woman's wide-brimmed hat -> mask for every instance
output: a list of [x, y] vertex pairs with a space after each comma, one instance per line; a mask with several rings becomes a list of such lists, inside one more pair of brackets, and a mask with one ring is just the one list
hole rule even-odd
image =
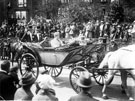
[[20, 85], [24, 86], [33, 84], [36, 80], [36, 79], [32, 74], [31, 72], [27, 73], [21, 78], [21, 79], [19, 83]]
[[45, 90], [46, 89], [53, 88], [53, 87], [56, 82], [55, 81], [50, 75], [44, 74], [45, 75], [40, 75], [37, 80], [37, 82], [40, 88]]
[[83, 72], [80, 76], [76, 83], [78, 86], [84, 88], [88, 88], [92, 87], [93, 83], [92, 82], [91, 77], [89, 72]]

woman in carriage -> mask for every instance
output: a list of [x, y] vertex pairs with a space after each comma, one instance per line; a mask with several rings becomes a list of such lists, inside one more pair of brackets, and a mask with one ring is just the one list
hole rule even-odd
[[54, 34], [54, 38], [52, 39], [50, 43], [51, 45], [51, 47], [56, 47], [54, 48], [59, 47], [60, 47], [64, 45], [63, 41], [60, 39], [60, 33], [59, 32], [55, 32]]

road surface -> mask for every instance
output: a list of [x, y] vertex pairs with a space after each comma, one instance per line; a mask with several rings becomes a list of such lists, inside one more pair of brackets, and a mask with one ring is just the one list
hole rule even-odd
[[[94, 79], [92, 79], [95, 85], [92, 87], [91, 92], [94, 98], [95, 98], [101, 101], [128, 101], [128, 99], [126, 95], [121, 93], [121, 89], [120, 87], [121, 81], [120, 76], [115, 76], [112, 83], [108, 86], [107, 91], [107, 95], [108, 93], [109, 98], [108, 100], [104, 100], [100, 97], [102, 97], [102, 92], [101, 94], [102, 88], [103, 87], [96, 84]], [[55, 86], [56, 96], [58, 97], [59, 101], [67, 101], [71, 96], [76, 95], [76, 93], [72, 88], [69, 81], [69, 76], [71, 69], [65, 68], [64, 68], [62, 72], [58, 77], [54, 78], [55, 80], [59, 85]], [[127, 83], [130, 90], [130, 93], [133, 94], [133, 95], [135, 99], [135, 86], [133, 86], [134, 84], [132, 79], [130, 78], [128, 78]], [[34, 94], [35, 92], [35, 85], [33, 85], [31, 89]], [[44, 68], [40, 67], [40, 72], [44, 70]], [[19, 72], [19, 74], [19, 79], [21, 76]], [[1, 60], [0, 62], [1, 64]]]
[[[120, 76], [115, 76], [112, 83], [111, 84], [107, 89], [107, 93], [110, 99], [106, 100], [104, 100], [100, 97], [102, 97], [102, 92], [101, 94], [102, 88], [103, 87], [96, 84], [94, 79], [92, 79], [95, 85], [92, 87], [91, 92], [93, 96], [94, 97], [101, 101], [128, 101], [128, 99], [126, 95], [121, 93], [121, 89], [120, 87], [121, 81]], [[69, 68], [64, 68], [61, 74], [56, 78], [54, 78], [57, 83], [59, 83], [59, 85], [57, 86], [55, 86], [56, 95], [59, 99], [59, 101], [67, 101], [71, 96], [76, 95], [76, 93], [72, 88], [69, 81], [69, 75], [71, 70], [67, 69]], [[130, 90], [131, 95], [133, 92], [133, 95], [135, 91], [134, 90], [134, 86], [133, 86], [134, 84], [131, 78], [128, 78], [127, 82]], [[41, 69], [40, 69], [41, 71], [43, 70]]]

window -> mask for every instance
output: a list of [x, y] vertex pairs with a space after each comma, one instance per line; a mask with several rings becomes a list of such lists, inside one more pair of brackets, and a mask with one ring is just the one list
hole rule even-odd
[[84, 2], [88, 2], [92, 3], [93, 0], [84, 0]]
[[27, 5], [27, 1], [25, 0], [18, 0], [18, 7], [26, 7]]
[[26, 11], [16, 11], [16, 18], [19, 20], [26, 20]]
[[101, 2], [107, 2], [107, 0], [101, 0]]
[[69, 0], [60, 0], [62, 4], [63, 3], [69, 3], [71, 1]]

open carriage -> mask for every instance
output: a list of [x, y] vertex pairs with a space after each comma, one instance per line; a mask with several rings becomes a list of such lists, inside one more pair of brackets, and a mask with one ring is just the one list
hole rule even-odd
[[[95, 71], [97, 67], [98, 67], [104, 56], [107, 51], [108, 46], [109, 44], [102, 43], [102, 44], [97, 42], [99, 41], [96, 39], [84, 46], [74, 45], [76, 46], [65, 46], [57, 48], [48, 47], [44, 47], [42, 46], [38, 43], [33, 43], [25, 42], [25, 43], [18, 40], [19, 39], [10, 38], [10, 42], [8, 43], [12, 44], [9, 46], [14, 46], [15, 50], [19, 51], [18, 53], [21, 53], [18, 55], [19, 61], [18, 61], [19, 63], [20, 71], [22, 75], [26, 73], [27, 71], [34, 72], [32, 73], [36, 76], [34, 77], [38, 77], [40, 67], [44, 67], [45, 70], [48, 70], [49, 74], [53, 77], [56, 77], [60, 75], [63, 69], [63, 67], [68, 66], [72, 67], [73, 68], [70, 74], [70, 81], [72, 86], [73, 84], [73, 79], [72, 81], [73, 76], [76, 76], [75, 72], [79, 71], [77, 72], [81, 73], [81, 71], [88, 70], [93, 74], [93, 76], [98, 84], [103, 85], [103, 79], [105, 79], [105, 73], [106, 75], [107, 71], [102, 71], [97, 73], [97, 71], [93, 72], [93, 67]], [[23, 45], [22, 53], [20, 50], [21, 45]], [[14, 51], [11, 47], [10, 51], [12, 51], [13, 50], [12, 54], [13, 53], [15, 53]], [[79, 70], [78, 68], [79, 65]], [[81, 70], [80, 68], [81, 65]], [[13, 54], [15, 55], [17, 54]], [[16, 57], [18, 56], [14, 56]], [[95, 58], [97, 59], [94, 59]]]
[[[19, 62], [20, 72], [23, 76], [26, 72], [32, 72], [35, 77], [38, 77], [40, 67], [44, 67], [45, 71], [46, 69], [52, 77], [56, 77], [60, 75], [63, 69], [63, 67], [68, 66], [72, 67], [72, 71], [71, 71], [69, 79], [72, 86], [75, 91], [78, 91], [75, 84], [74, 83], [75, 81], [79, 76], [81, 72], [87, 71], [91, 72], [95, 80], [98, 84], [103, 85], [103, 79], [106, 79], [106, 75], [107, 71], [96, 71], [96, 69], [99, 65], [103, 58], [106, 52], [107, 52], [108, 44], [102, 43], [97, 43], [98, 40], [95, 41], [95, 40], [86, 45], [82, 46], [77, 45], [73, 46], [65, 46], [57, 48], [48, 47], [44, 47], [42, 46], [38, 43], [30, 43], [26, 42], [24, 43], [18, 40], [13, 40], [13, 43], [11, 40], [11, 45], [9, 46], [15, 45], [15, 48], [20, 49], [20, 46], [23, 45], [23, 49], [21, 50], [24, 52], [19, 51], [18, 53], [22, 54], [20, 55], [19, 56]], [[19, 44], [14, 44], [17, 43]]]
[[[39, 67], [43, 67], [48, 71], [51, 76], [56, 77], [60, 75], [64, 66], [71, 66], [75, 72], [78, 69], [74, 69], [79, 66], [85, 67], [86, 70], [88, 66], [92, 71], [92, 67], [96, 68], [97, 67], [104, 56], [106, 51], [106, 44], [99, 44], [91, 43], [85, 46], [79, 46], [79, 45], [74, 47], [74, 46], [54, 48], [50, 47], [42, 47], [37, 44], [29, 43], [25, 43], [24, 47], [24, 51], [25, 51], [20, 60], [20, 71], [22, 75], [29, 71], [33, 72], [33, 74], [37, 77], [38, 77], [39, 71]], [[72, 83], [72, 75], [74, 75], [73, 71], [70, 75], [70, 80]], [[102, 85], [104, 83], [101, 81], [96, 80], [97, 82]], [[100, 73], [93, 73], [96, 79], [96, 75]], [[104, 73], [100, 75], [102, 76], [103, 75], [104, 77], [105, 73]], [[84, 71], [83, 68], [82, 70]], [[91, 70], [90, 72], [92, 72]]]

